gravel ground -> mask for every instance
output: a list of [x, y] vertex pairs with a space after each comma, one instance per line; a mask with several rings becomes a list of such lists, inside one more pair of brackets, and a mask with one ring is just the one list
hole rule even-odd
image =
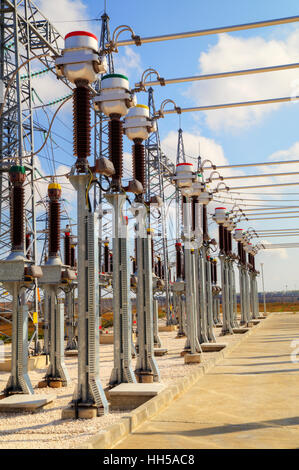
[[[56, 448], [76, 448], [95, 434], [104, 431], [106, 427], [118, 421], [127, 412], [112, 412], [107, 415], [88, 420], [80, 419], [76, 420], [70, 419], [61, 421], [61, 410], [71, 402], [74, 387], [77, 382], [77, 357], [66, 357], [65, 360], [72, 382], [70, 386], [57, 389], [48, 388], [38, 389], [36, 384], [44, 377], [45, 369], [37, 369], [29, 373], [36, 394], [56, 394], [57, 398], [51, 403], [39, 411], [34, 413], [27, 412], [17, 413], [0, 413], [0, 449], [23, 448], [37, 449]], [[184, 360], [180, 355], [185, 343], [185, 339], [175, 339], [176, 331], [171, 332], [161, 332], [160, 336], [163, 347], [168, 349], [168, 354], [161, 357], [156, 357], [161, 375], [161, 382], [168, 385], [191, 372], [197, 365], [185, 365]], [[103, 387], [107, 386], [113, 365], [113, 345], [100, 345], [100, 374]], [[4, 389], [10, 373], [0, 371], [0, 390]], [[217, 339], [217, 342], [231, 343], [238, 340], [239, 335], [235, 335]], [[212, 353], [203, 353], [202, 362], [206, 362], [208, 358], [216, 354]], [[215, 333], [218, 338], [221, 330], [216, 328]], [[135, 360], [133, 360], [133, 368], [135, 365]]]

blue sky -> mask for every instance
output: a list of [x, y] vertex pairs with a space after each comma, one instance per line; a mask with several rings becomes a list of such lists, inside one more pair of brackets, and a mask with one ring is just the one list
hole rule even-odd
[[[142, 71], [149, 67], [157, 69], [162, 77], [172, 78], [205, 73], [298, 62], [299, 38], [299, 24], [293, 24], [263, 28], [220, 35], [215, 35], [122, 48], [115, 59], [116, 71], [127, 73], [132, 87], [140, 79]], [[205, 113], [186, 113], [181, 116], [181, 126], [184, 132], [186, 153], [197, 156], [199, 143], [204, 158], [213, 158], [217, 164], [268, 161], [272, 159], [299, 159], [298, 116], [299, 103], [290, 103], [280, 105], [249, 108], [240, 110], [212, 111]], [[298, 0], [287, 0], [239, 1], [235, 0], [206, 2], [199, 0], [172, 1], [165, 0], [146, 2], [142, 0], [107, 0], [107, 12], [110, 17], [111, 32], [120, 24], [129, 24], [140, 37], [230, 25], [298, 15]], [[172, 98], [181, 108], [203, 104], [287, 96], [299, 90], [299, 80], [298, 69], [255, 76], [213, 80], [192, 84], [179, 84], [155, 88], [155, 99], [157, 108], [163, 99]], [[62, 33], [84, 28], [99, 36], [99, 22], [90, 20], [99, 19], [104, 10], [104, 1], [66, 0], [55, 2], [39, 0], [40, 7]], [[290, 288], [299, 287], [295, 260], [299, 253], [297, 249], [288, 252], [284, 250], [269, 251], [259, 255], [259, 261], [265, 261], [266, 289], [279, 289], [288, 284]], [[55, 159], [68, 166], [73, 162], [72, 151], [71, 115], [70, 106], [60, 114], [61, 121], [55, 124], [56, 138]], [[171, 115], [158, 122], [164, 152], [175, 159], [176, 139], [179, 120], [177, 115]], [[47, 79], [38, 79], [34, 85], [45, 102], [63, 95], [64, 91], [53, 82], [48, 86]], [[277, 200], [297, 199], [299, 205], [299, 185], [288, 188], [269, 190]], [[294, 164], [262, 169], [243, 169], [230, 174], [274, 173], [280, 171], [295, 171], [299, 168]], [[298, 227], [297, 219], [287, 219], [283, 221], [267, 221], [267, 228], [278, 226]], [[138, 102], [147, 104], [147, 94], [138, 94]], [[246, 179], [244, 185], [257, 184], [255, 179]], [[49, 171], [45, 160], [41, 160], [45, 174]], [[131, 143], [125, 142], [125, 151], [130, 152]], [[286, 182], [286, 179], [276, 178], [275, 182]], [[294, 196], [284, 196], [288, 192], [298, 193]], [[129, 33], [123, 33], [121, 39], [127, 38]], [[273, 180], [264, 178], [262, 184]], [[255, 226], [266, 227], [259, 222]], [[286, 270], [282, 280], [280, 273]], [[231, 186], [241, 185], [234, 182]], [[281, 239], [272, 239], [276, 243]], [[292, 176], [292, 181], [299, 180]], [[294, 237], [288, 241], [295, 241]]]

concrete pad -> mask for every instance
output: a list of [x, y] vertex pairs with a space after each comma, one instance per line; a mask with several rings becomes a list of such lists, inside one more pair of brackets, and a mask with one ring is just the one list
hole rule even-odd
[[153, 383], [153, 373], [149, 372], [139, 372], [135, 371], [135, 375], [138, 383]]
[[258, 319], [253, 319], [252, 318], [251, 323], [253, 323], [253, 325], [256, 325], [260, 323], [260, 320]]
[[[28, 371], [31, 371], [37, 369], [43, 369], [47, 367], [46, 360], [46, 355], [40, 355], [36, 356], [33, 356], [28, 358]], [[10, 372], [12, 367], [11, 362], [11, 355], [10, 354], [6, 355], [5, 354], [5, 359], [2, 363], [0, 360], [0, 371], [3, 371]]]
[[176, 334], [178, 335], [174, 338], [179, 339], [184, 338], [187, 336], [184, 334]]
[[185, 353], [184, 360], [185, 364], [193, 364], [200, 363], [201, 361], [201, 355], [200, 353], [190, 354], [192, 353], [187, 353], [186, 355]]
[[203, 352], [215, 352], [220, 351], [226, 347], [228, 345], [224, 343], [203, 343], [200, 345]]
[[159, 326], [158, 331], [161, 332], [167, 332], [176, 331], [177, 329], [177, 325], [168, 325], [164, 326]]
[[78, 350], [65, 350], [65, 356], [78, 356]]
[[39, 395], [31, 394], [16, 394], [5, 398], [0, 401], [0, 412], [7, 412], [30, 411], [34, 411], [52, 402], [57, 396], [53, 394], [37, 394]]
[[[81, 419], [91, 419], [97, 417], [98, 413], [98, 411], [96, 407], [80, 407], [79, 405], [78, 410], [78, 418]], [[62, 410], [61, 419], [76, 419], [76, 412], [75, 407], [71, 406], [67, 407]]]
[[223, 326], [223, 324], [219, 323], [220, 324], [216, 324], [215, 327], [218, 328], [222, 328]]
[[124, 383], [115, 387], [109, 391], [110, 407], [113, 410], [130, 410], [134, 409], [138, 407], [160, 393], [161, 391], [165, 389], [165, 385], [160, 383], [140, 383], [136, 384], [132, 383]]
[[157, 356], [162, 356], [166, 354], [167, 354], [168, 350], [165, 348], [154, 348], [154, 355]]
[[233, 332], [236, 334], [241, 334], [245, 333], [249, 331], [249, 328], [243, 327], [239, 327], [241, 328], [233, 328]]
[[100, 334], [100, 344], [113, 344], [114, 342], [114, 335], [112, 334], [108, 334], [102, 333], [104, 334]]

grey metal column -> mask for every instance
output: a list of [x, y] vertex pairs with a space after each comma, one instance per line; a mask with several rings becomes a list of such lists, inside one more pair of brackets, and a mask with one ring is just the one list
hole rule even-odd
[[223, 335], [230, 334], [234, 333], [230, 325], [229, 316], [229, 308], [228, 299], [229, 295], [228, 282], [228, 267], [225, 253], [221, 253], [219, 257], [220, 258], [221, 270], [222, 297], [222, 309], [223, 325], [221, 333]]
[[114, 341], [114, 364], [109, 383], [111, 386], [122, 383], [136, 383], [136, 379], [132, 366], [132, 319], [130, 295], [129, 253], [128, 244], [128, 230], [127, 223], [123, 214], [123, 207], [126, 200], [126, 194], [110, 193], [112, 194], [106, 194], [106, 198], [113, 207], [113, 291], [113, 319]]
[[153, 298], [153, 333], [154, 347], [161, 348], [162, 346], [162, 344], [159, 336], [158, 325], [158, 300], [155, 298]]
[[98, 415], [104, 414], [108, 412], [108, 403], [100, 381], [99, 366], [99, 293], [98, 285], [99, 283], [98, 248], [98, 215], [87, 211], [86, 202], [86, 187], [90, 176], [85, 174], [77, 174], [69, 177], [72, 184], [77, 191], [77, 220], [78, 250], [78, 386], [73, 397], [73, 405], [95, 407]]
[[138, 341], [138, 353], [135, 373], [138, 378], [139, 382], [160, 382], [160, 373], [154, 355], [153, 326], [153, 293], [152, 258], [151, 235], [150, 229], [147, 229], [147, 217], [146, 208], [143, 203], [133, 202], [132, 209], [137, 217], [136, 231], [137, 261], [137, 297], [136, 301], [137, 309]]
[[43, 348], [44, 354], [49, 355], [50, 351], [50, 309], [49, 311], [50, 298], [48, 293], [45, 289], [44, 292], [44, 309], [43, 307], [44, 313], [44, 323], [43, 327], [44, 335], [44, 346]]
[[250, 303], [250, 295], [249, 276], [247, 267], [245, 267], [244, 272], [244, 282], [245, 300], [245, 307], [247, 323], [250, 322], [251, 318]]
[[184, 262], [185, 284], [186, 308], [186, 329], [187, 337], [184, 349], [193, 354], [202, 352], [198, 338], [197, 313], [195, 306], [196, 289], [198, 293], [198, 271], [195, 269], [196, 265], [196, 256], [192, 244], [191, 237], [192, 239], [191, 222], [191, 205], [188, 197], [186, 198], [186, 202], [184, 202], [183, 214], [184, 228]]
[[213, 329], [213, 299], [212, 292], [211, 273], [210, 262], [208, 258], [207, 260], [207, 251], [208, 251], [207, 247], [205, 247], [206, 253], [205, 261], [206, 285], [207, 307], [207, 331], [209, 343], [210, 342], [216, 343], [216, 340]]
[[46, 288], [48, 292], [50, 302], [50, 306], [49, 310], [50, 314], [50, 339], [51, 337], [50, 346], [50, 364], [47, 370], [45, 378], [49, 381], [56, 381], [58, 380], [62, 382], [63, 386], [67, 386], [71, 383], [64, 359], [64, 305], [57, 302], [57, 288], [53, 286], [54, 287], [47, 286]]
[[68, 340], [67, 341], [66, 350], [70, 350], [77, 351], [78, 347], [76, 336], [75, 325], [75, 307], [74, 303], [75, 297], [74, 299], [76, 286], [72, 286], [66, 294], [65, 298], [66, 318], [67, 336]]
[[198, 312], [198, 339], [200, 343], [208, 343], [208, 333], [207, 310], [207, 302], [206, 279], [206, 270], [204, 258], [205, 256], [205, 247], [202, 246], [199, 250], [198, 255], [198, 291], [199, 295]]
[[[35, 394], [28, 374], [28, 307], [25, 303], [25, 287], [21, 288], [21, 283], [16, 282], [12, 284], [5, 284], [11, 293], [13, 298], [13, 308], [12, 312], [13, 316], [12, 321], [12, 362], [11, 373], [4, 392], [8, 394], [14, 393]], [[20, 268], [24, 270], [24, 263], [20, 262]]]

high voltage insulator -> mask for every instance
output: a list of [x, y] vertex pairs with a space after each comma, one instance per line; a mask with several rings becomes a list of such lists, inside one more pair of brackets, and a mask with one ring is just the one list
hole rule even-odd
[[71, 237], [70, 228], [71, 227], [67, 226], [64, 233], [65, 233], [64, 240], [64, 261], [65, 265], [69, 266], [73, 266], [71, 264]]
[[61, 196], [61, 185], [57, 183], [51, 183], [48, 187], [48, 195], [50, 200], [49, 205], [49, 257], [55, 257], [59, 256], [60, 248], [60, 202], [59, 200]]
[[91, 109], [90, 105], [91, 93], [88, 87], [88, 81], [81, 80], [76, 82], [77, 87], [74, 91], [73, 100], [73, 118], [74, 140], [74, 155], [77, 156], [76, 167], [84, 172], [87, 165], [87, 159], [90, 154], [91, 127], [90, 123], [91, 115]]
[[25, 168], [22, 166], [16, 165], [11, 167], [9, 173], [12, 186], [11, 199], [12, 197], [11, 206], [12, 210], [11, 225], [11, 231], [12, 251], [24, 251], [24, 226], [25, 216], [24, 212], [25, 192], [23, 185], [26, 179]]

